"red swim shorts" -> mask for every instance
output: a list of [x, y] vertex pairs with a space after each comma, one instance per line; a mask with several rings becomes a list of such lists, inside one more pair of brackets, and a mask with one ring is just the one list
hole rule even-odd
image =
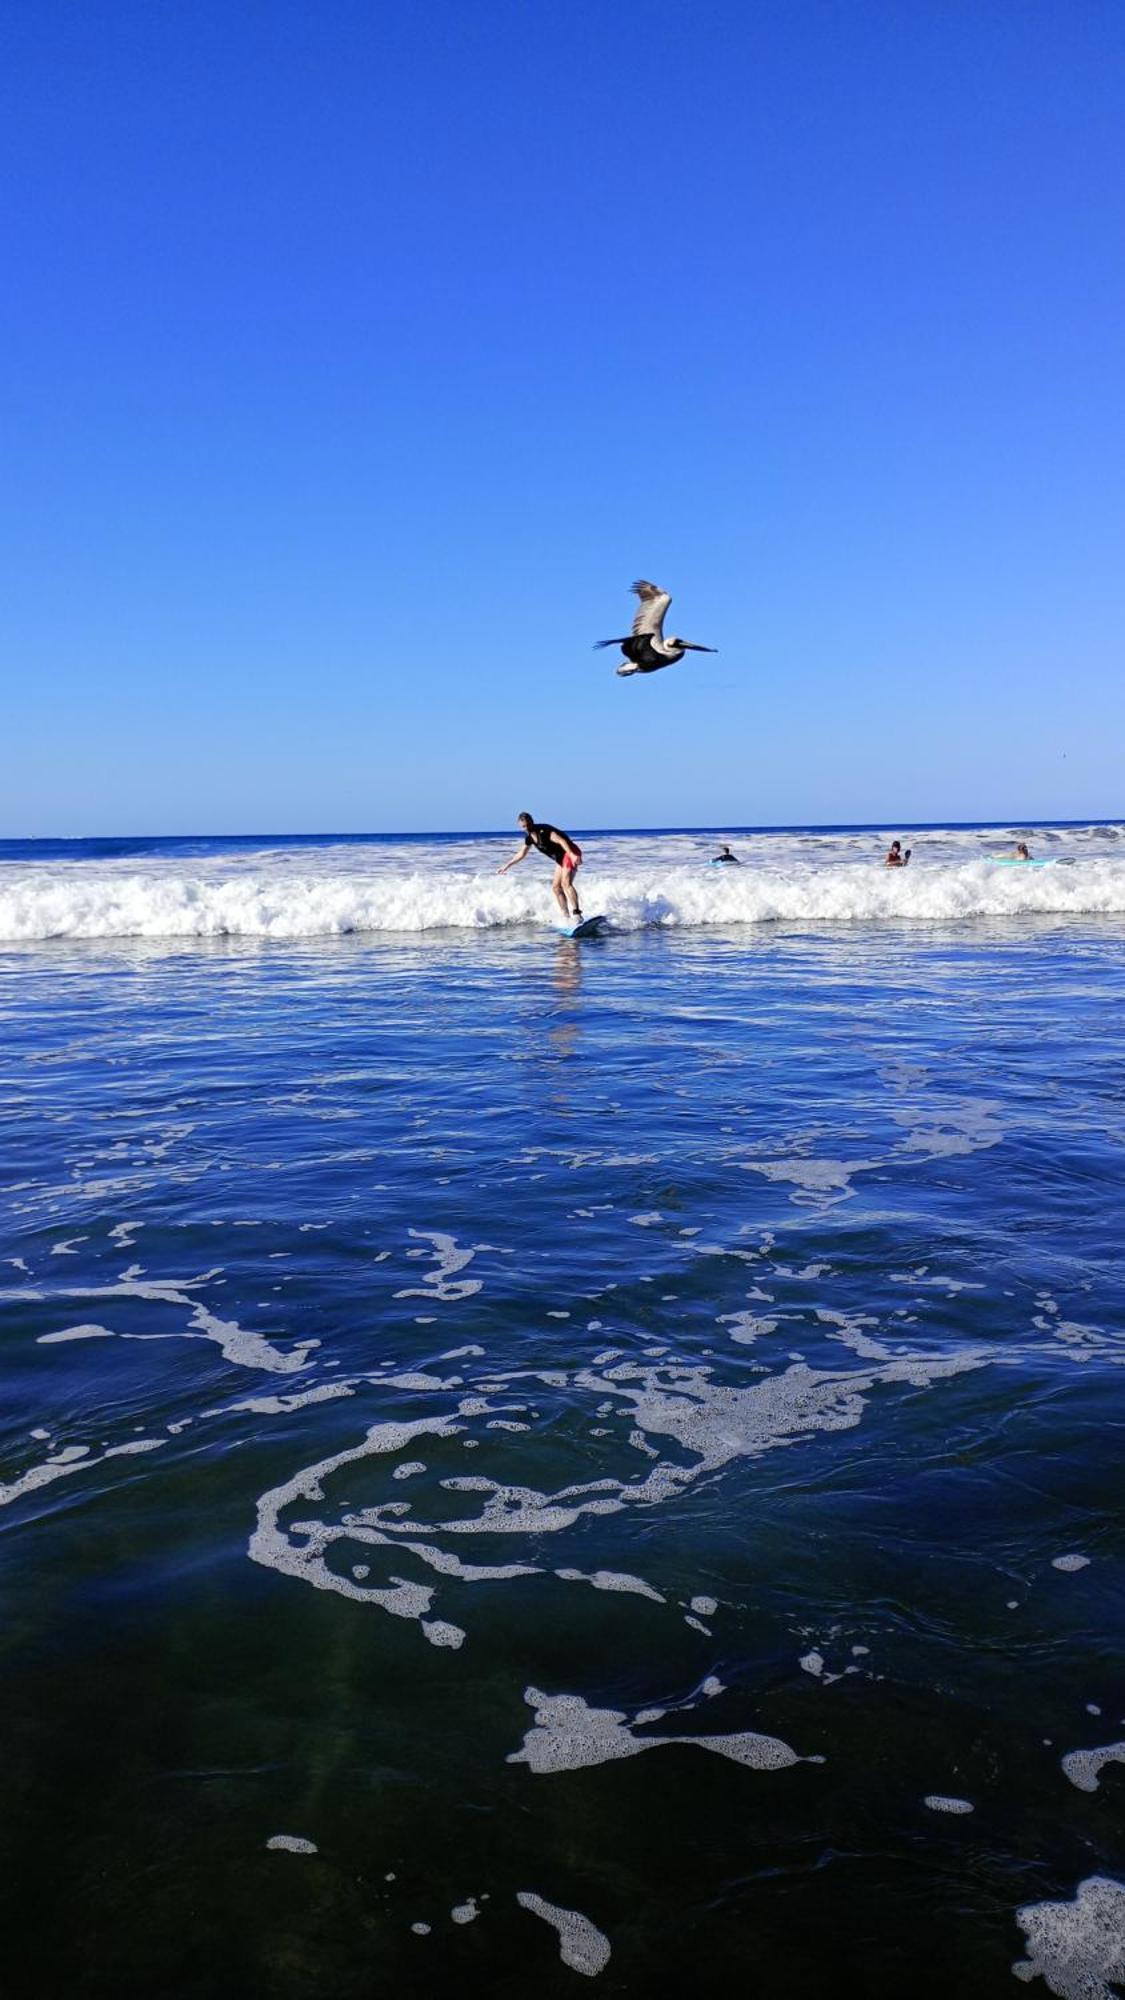
[[574, 871], [579, 864], [570, 853], [563, 855], [562, 864], [563, 870], [570, 871]]

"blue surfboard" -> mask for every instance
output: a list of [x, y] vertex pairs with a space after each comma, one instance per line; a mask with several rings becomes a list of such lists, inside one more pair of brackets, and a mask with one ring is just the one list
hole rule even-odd
[[599, 935], [600, 928], [606, 920], [603, 915], [592, 915], [569, 925], [558, 924], [553, 926], [559, 934], [570, 939], [583, 939]]

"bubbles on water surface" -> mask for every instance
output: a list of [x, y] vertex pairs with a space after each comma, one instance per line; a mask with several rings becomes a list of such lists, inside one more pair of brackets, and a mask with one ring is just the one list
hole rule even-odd
[[1073, 1901], [1046, 1901], [1021, 1907], [1015, 1914], [1026, 1939], [1026, 1957], [1012, 1964], [1014, 1976], [1027, 1983], [1041, 1976], [1050, 1992], [1062, 2000], [1118, 2000], [1117, 1987], [1125, 1975], [1125, 1884], [1110, 1878], [1094, 1876], [1080, 1883]]
[[1061, 1761], [1063, 1771], [1073, 1785], [1079, 1790], [1092, 1793], [1099, 1789], [1100, 1773], [1106, 1764], [1125, 1763], [1125, 1741], [1118, 1741], [1111, 1744], [1095, 1748], [1075, 1750], [1064, 1755]]
[[587, 1976], [597, 1976], [609, 1962], [611, 1949], [608, 1939], [590, 1920], [579, 1912], [554, 1905], [536, 1893], [524, 1891], [517, 1894], [517, 1900], [521, 1907], [540, 1917], [558, 1932], [561, 1961], [573, 1970]]

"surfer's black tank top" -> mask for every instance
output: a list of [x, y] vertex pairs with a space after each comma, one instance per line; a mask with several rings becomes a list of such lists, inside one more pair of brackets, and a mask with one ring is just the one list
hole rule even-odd
[[534, 847], [557, 864], [564, 859], [565, 850], [552, 836], [554, 830], [542, 825], [533, 823], [532, 827], [525, 835], [525, 845]]

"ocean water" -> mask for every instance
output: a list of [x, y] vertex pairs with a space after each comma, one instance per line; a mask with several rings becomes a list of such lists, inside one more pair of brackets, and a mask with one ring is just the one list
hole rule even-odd
[[[584, 908], [607, 913], [605, 936], [579, 945], [553, 934], [546, 863], [495, 876], [517, 839], [9, 844], [0, 848], [3, 1386], [0, 1414], [0, 1770], [3, 1774], [0, 1988], [6, 1996], [446, 1995], [676, 1994], [992, 1996], [1020, 1990], [1107, 2000], [1125, 1983], [1125, 1259], [1125, 828], [927, 829], [903, 874], [879, 866], [890, 830], [729, 834], [743, 868], [711, 869], [709, 835], [585, 836]], [[1022, 836], [1050, 868], [999, 867], [986, 858]]]

